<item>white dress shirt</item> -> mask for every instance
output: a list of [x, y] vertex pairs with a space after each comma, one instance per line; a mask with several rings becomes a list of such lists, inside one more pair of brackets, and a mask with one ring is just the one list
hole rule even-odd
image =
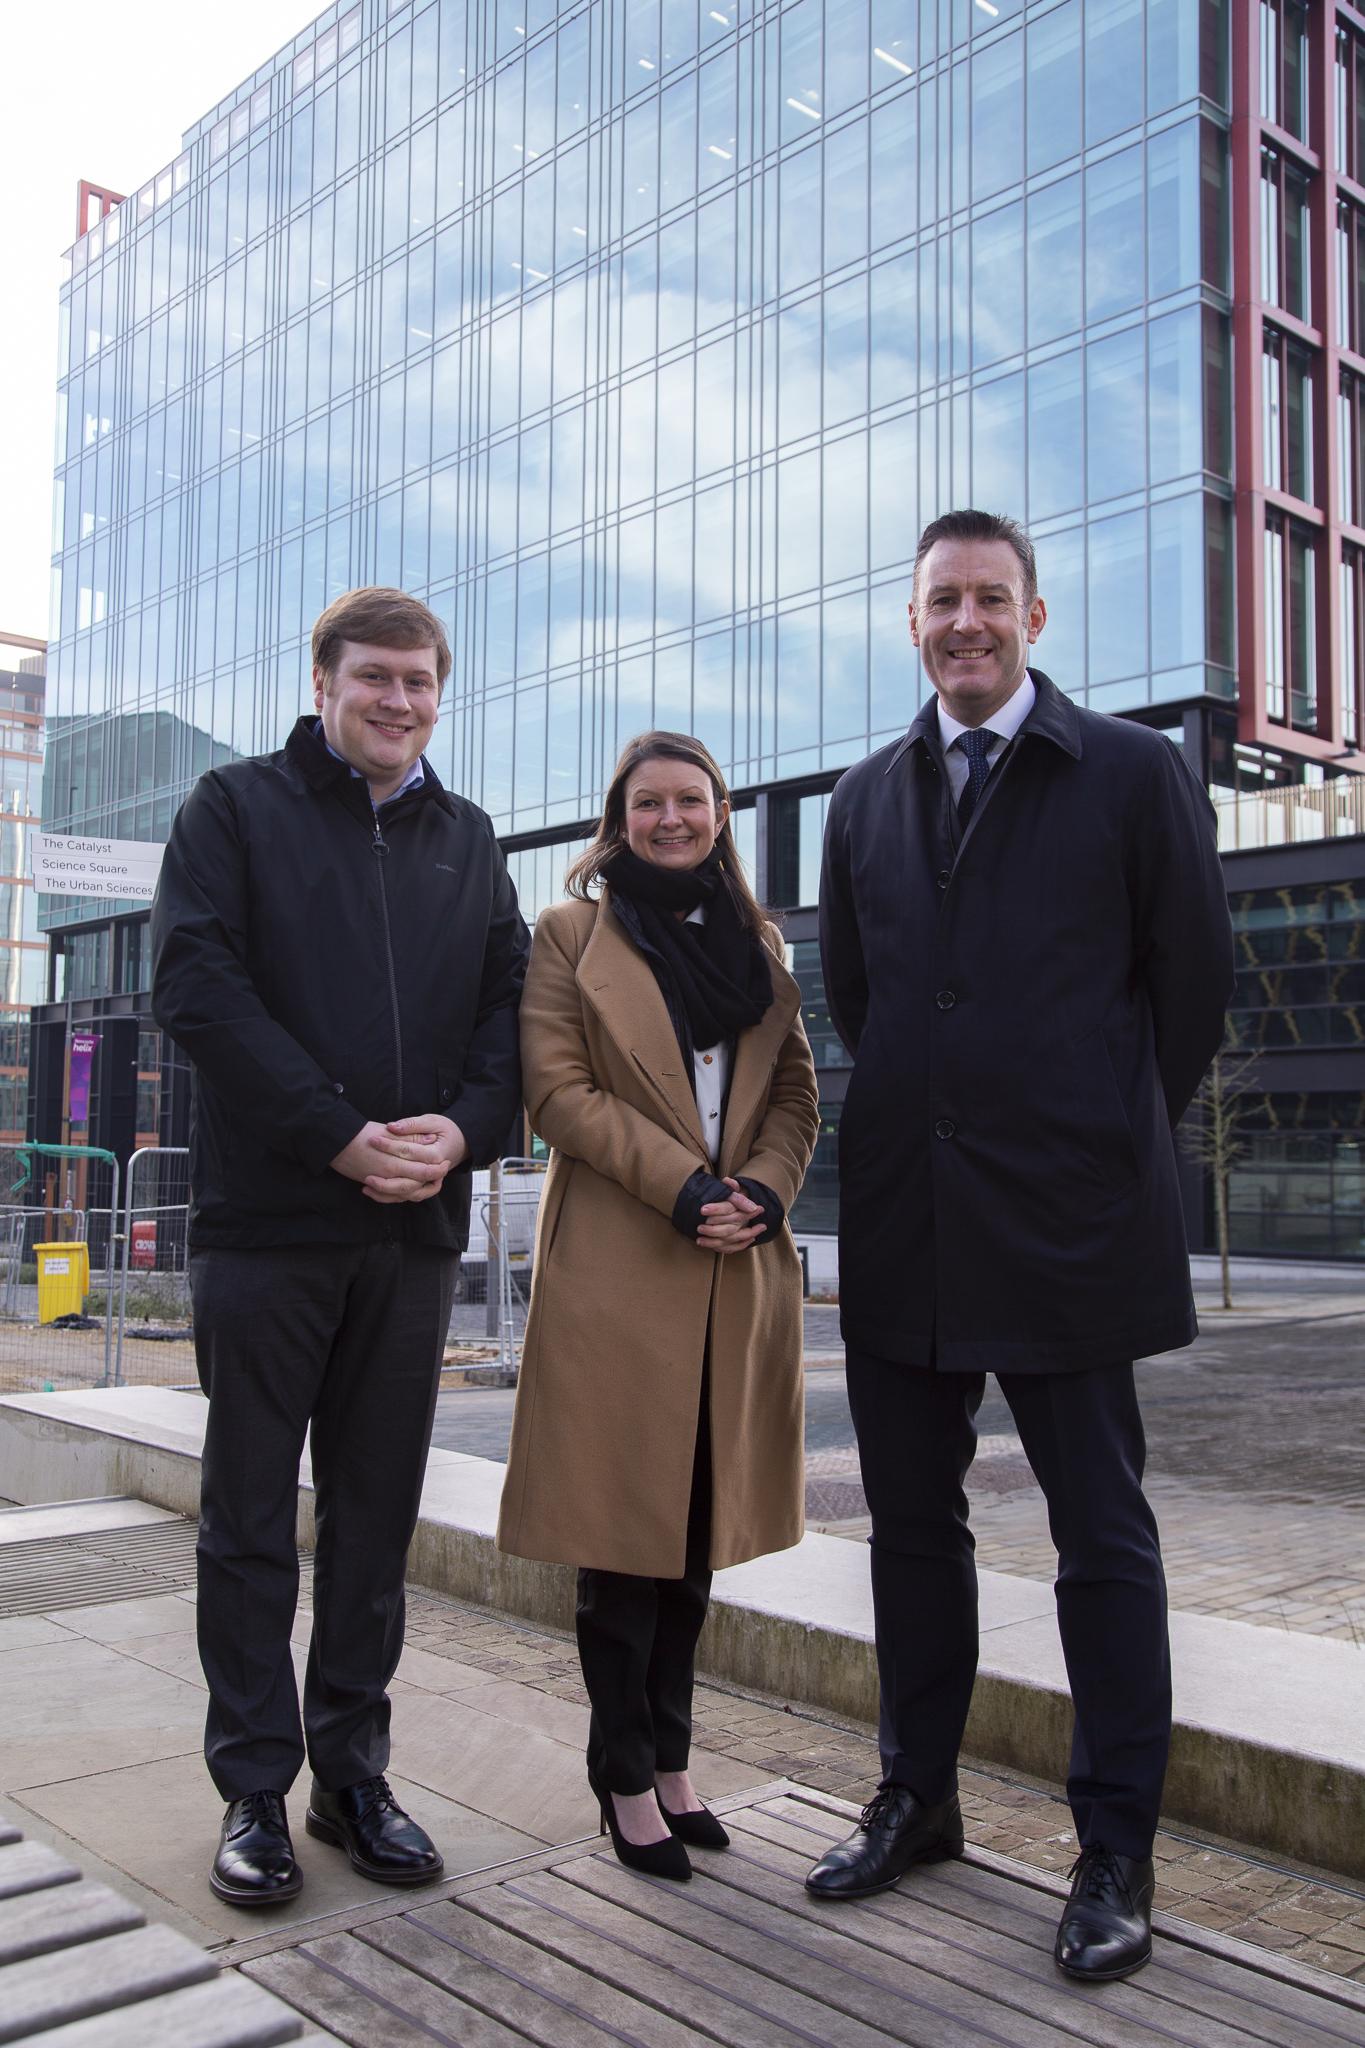
[[[1034, 706], [1037, 691], [1027, 671], [1010, 698], [983, 723], [998, 736], [986, 755], [988, 767], [992, 771]], [[966, 754], [953, 743], [970, 728], [953, 718], [938, 697], [938, 721], [946, 769], [954, 802], [959, 801], [969, 776], [969, 764]]]
[[[733, 1050], [728, 1041], [722, 1040], [710, 1048], [694, 1050], [695, 1093], [703, 1133], [712, 1165], [719, 1156], [722, 1128], [722, 1115]], [[684, 921], [690, 923], [705, 924], [704, 908], [698, 905]]]

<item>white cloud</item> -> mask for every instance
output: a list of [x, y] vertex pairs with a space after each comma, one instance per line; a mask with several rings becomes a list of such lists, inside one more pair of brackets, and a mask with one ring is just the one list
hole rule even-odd
[[4, 37], [7, 88], [0, 132], [0, 188], [6, 195], [0, 254], [7, 317], [0, 325], [0, 446], [5, 450], [4, 489], [0, 494], [0, 627], [36, 636], [47, 633], [56, 367], [57, 305], [61, 255], [75, 240], [77, 186], [80, 179], [130, 193], [178, 155], [182, 134], [320, 12], [314, 0], [242, 0], [188, 26], [183, 0], [130, 0], [113, 12], [88, 0], [60, 0], [57, 6], [17, 8], [7, 15]]

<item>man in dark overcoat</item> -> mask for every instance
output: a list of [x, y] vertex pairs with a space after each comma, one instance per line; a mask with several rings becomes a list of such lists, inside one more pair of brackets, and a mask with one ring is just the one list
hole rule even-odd
[[[423, 1828], [400, 1808], [388, 1785], [390, 1682], [403, 1646], [404, 1566], [417, 1512], [460, 1251], [468, 1239], [472, 1168], [498, 1156], [520, 1107], [518, 1003], [530, 943], [489, 817], [442, 785], [424, 757], [452, 659], [440, 619], [403, 591], [363, 588], [336, 599], [313, 628], [313, 704], [278, 753], [209, 770], [191, 791], [172, 828], [153, 909], [153, 1014], [192, 1062], [189, 1259], [198, 1376], [208, 1398], [198, 1546], [198, 1636], [209, 1696], [205, 1759], [226, 1810], [209, 1881], [218, 1897], [238, 1907], [273, 1906], [300, 1890], [284, 1799], [306, 1756], [312, 1767], [307, 1832], [341, 1848], [365, 1877], [402, 1886], [439, 1876], [443, 1859]], [[296, 1509], [301, 1450], [311, 1437], [316, 1532], [311, 1631], [301, 1717], [290, 1641], [298, 1588]]]
[[821, 1898], [855, 1898], [895, 1883], [912, 1862], [962, 1852], [955, 1769], [978, 1661], [976, 1579], [964, 1488], [987, 1371], [996, 1375], [1047, 1503], [1058, 1555], [1057, 1614], [1076, 1715], [1068, 1788], [1081, 1851], [1055, 1954], [1065, 1972], [1093, 1979], [1126, 1975], [1150, 1955], [1151, 1855], [1169, 1744], [1171, 1705], [1165, 1586], [1156, 1525], [1141, 1488], [1145, 1449], [1132, 1361], [1191, 1343], [1196, 1328], [1172, 1134], [1219, 1042], [1233, 979], [1230, 925], [1211, 802], [1178, 749], [1152, 729], [1080, 708], [1028, 661], [1046, 620], [1031, 544], [1015, 522], [968, 510], [933, 521], [918, 543], [911, 634], [935, 691], [904, 737], [847, 771], [831, 798], [820, 903], [822, 958], [831, 1014], [854, 1063], [840, 1125], [840, 1290], [848, 1388], [869, 1508], [884, 1780], [858, 1831], [814, 1867], [807, 1884]]

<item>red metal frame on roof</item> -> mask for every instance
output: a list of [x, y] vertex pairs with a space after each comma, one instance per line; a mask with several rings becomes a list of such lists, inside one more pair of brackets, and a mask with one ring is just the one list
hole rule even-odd
[[[1339, 0], [1318, 0], [1309, 14], [1309, 132], [1307, 145], [1260, 116], [1259, 6], [1247, 2], [1232, 9], [1232, 120], [1230, 140], [1232, 217], [1235, 506], [1240, 738], [1304, 759], [1336, 762], [1365, 771], [1365, 751], [1345, 750], [1337, 683], [1342, 653], [1338, 581], [1342, 556], [1336, 402], [1342, 353], [1337, 344], [1336, 219], [1337, 194], [1335, 41], [1338, 18], [1365, 32], [1365, 14]], [[1316, 611], [1317, 729], [1311, 735], [1270, 717], [1267, 705], [1264, 542], [1267, 505], [1290, 512], [1315, 530], [1317, 541]], [[1264, 330], [1267, 318], [1277, 330], [1307, 341], [1314, 353], [1313, 506], [1304, 506], [1267, 487], [1261, 388]], [[1311, 327], [1282, 313], [1264, 295], [1261, 274], [1261, 156], [1267, 144], [1309, 171]], [[1345, 191], [1357, 192], [1350, 180], [1341, 178]]]
[[95, 223], [90, 220], [90, 202], [96, 199], [99, 203], [98, 220], [102, 220], [125, 199], [126, 195], [97, 185], [87, 180], [80, 180], [78, 186], [77, 221], [76, 238], [80, 239]]

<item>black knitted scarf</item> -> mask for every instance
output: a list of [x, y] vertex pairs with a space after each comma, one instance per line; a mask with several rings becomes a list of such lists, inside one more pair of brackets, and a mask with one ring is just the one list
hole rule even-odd
[[[664, 964], [686, 1012], [694, 1045], [701, 1050], [735, 1037], [759, 1021], [773, 1001], [770, 957], [761, 940], [743, 925], [724, 880], [716, 848], [692, 869], [676, 870], [645, 861], [623, 846], [604, 865], [601, 876], [615, 896], [624, 897], [634, 907], [645, 939]], [[705, 923], [688, 923], [685, 916], [699, 905], [704, 907]]]

